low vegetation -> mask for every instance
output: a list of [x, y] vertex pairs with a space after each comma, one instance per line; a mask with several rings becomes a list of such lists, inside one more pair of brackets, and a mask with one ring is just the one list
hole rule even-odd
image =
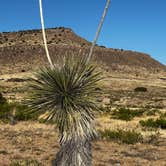
[[33, 120], [37, 120], [37, 115], [32, 114], [34, 115], [29, 114], [26, 112], [27, 106], [23, 105], [19, 103], [10, 103], [3, 97], [1, 93], [0, 94], [0, 121], [4, 122], [8, 122], [12, 120], [10, 119], [13, 118], [15, 122], [16, 121], [20, 121]]
[[26, 159], [24, 160], [19, 160], [11, 161], [13, 162], [9, 165], [12, 166], [41, 166], [43, 165], [36, 160], [32, 159]]
[[0, 119], [7, 119], [9, 115], [11, 110], [11, 106], [3, 96], [0, 92]]
[[127, 108], [119, 108], [121, 109], [117, 109], [113, 111], [112, 116], [113, 118], [123, 120], [129, 121], [133, 119], [135, 117], [139, 117], [143, 115], [145, 111], [144, 109], [136, 109], [132, 110]]
[[155, 119], [151, 118], [146, 120], [141, 120], [139, 123], [144, 127], [157, 128], [166, 129], [166, 113], [162, 113], [164, 114], [161, 114], [159, 118]]
[[114, 130], [106, 129], [104, 130], [99, 130], [100, 135], [102, 139], [109, 141], [114, 141], [119, 143], [134, 144], [139, 142], [143, 142], [143, 138], [142, 134], [134, 130], [124, 130], [118, 129], [120, 130]]
[[158, 113], [160, 113], [160, 110], [156, 109], [149, 109], [146, 113], [147, 116], [153, 116], [157, 114]]
[[16, 111], [14, 116], [15, 120], [20, 121], [35, 120], [39, 119], [38, 118], [38, 115], [37, 114], [33, 114], [33, 115], [26, 112], [27, 108], [27, 106], [19, 104], [17, 104], [16, 103], [15, 108]]
[[146, 87], [138, 87], [133, 90], [136, 92], [147, 92], [148, 91]]

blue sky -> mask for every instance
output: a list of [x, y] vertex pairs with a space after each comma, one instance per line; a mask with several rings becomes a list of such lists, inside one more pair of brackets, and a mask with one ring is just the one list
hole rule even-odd
[[[147, 53], [156, 59], [166, 65], [166, 0], [112, 0], [112, 2], [102, 30], [102, 32], [98, 41], [98, 44], [113, 48], [121, 48], [129, 50], [133, 50]], [[107, 0], [43, 0], [43, 5], [45, 21], [46, 27], [52, 27], [63, 26], [72, 28], [77, 34], [85, 38], [90, 41], [92, 41], [94, 37], [96, 29], [105, 5], [106, 1]], [[28, 29], [33, 29], [40, 28], [40, 22], [38, 0], [5, 0], [1, 1], [0, 10], [0, 31], [14, 31]]]

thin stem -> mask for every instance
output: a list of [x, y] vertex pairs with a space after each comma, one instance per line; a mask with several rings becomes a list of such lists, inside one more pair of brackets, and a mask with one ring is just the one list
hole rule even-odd
[[46, 34], [45, 33], [44, 20], [43, 13], [42, 4], [42, 0], [39, 0], [40, 14], [42, 29], [43, 38], [45, 49], [46, 55], [49, 63], [51, 67], [52, 68], [53, 68], [53, 64], [50, 57], [47, 45]]
[[90, 49], [89, 56], [88, 54], [87, 60], [87, 64], [89, 62], [92, 57], [92, 54], [97, 41], [102, 27], [104, 21], [109, 7], [111, 0], [107, 0], [107, 1], [103, 14], [98, 27], [94, 40]]

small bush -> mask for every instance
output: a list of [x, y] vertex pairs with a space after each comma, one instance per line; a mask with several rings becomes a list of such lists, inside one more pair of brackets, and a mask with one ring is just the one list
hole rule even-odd
[[133, 130], [127, 130], [129, 131], [124, 130], [120, 130], [120, 129], [116, 131], [114, 130], [106, 129], [103, 131], [100, 130], [99, 132], [101, 136], [101, 138], [102, 138], [109, 141], [115, 141], [120, 143], [133, 144], [140, 142], [143, 142], [143, 135], [142, 137], [141, 133], [139, 133]]
[[160, 118], [164, 118], [162, 119], [166, 118], [166, 111], [165, 113], [161, 113]]
[[143, 87], [138, 87], [133, 90], [136, 92], [147, 92], [147, 88]]
[[157, 115], [155, 114], [161, 112], [157, 109], [150, 109], [152, 110], [148, 110], [146, 114], [148, 116]]
[[19, 103], [8, 103], [6, 99], [1, 95], [3, 94], [0, 94], [0, 117], [1, 121], [5, 122], [9, 122], [11, 117], [15, 118], [14, 119], [14, 120], [21, 121], [33, 120], [37, 120], [38, 115], [33, 114], [32, 116], [32, 114], [28, 114], [26, 110], [27, 108], [28, 107]]
[[19, 104], [16, 104], [15, 107], [16, 111], [14, 117], [15, 120], [20, 121], [35, 120], [37, 120], [37, 116], [38, 118], [37, 114], [32, 114], [34, 115], [27, 113], [26, 109], [27, 111], [27, 106]]
[[111, 107], [108, 105], [104, 107], [102, 105], [99, 110], [100, 110], [100, 113], [105, 114], [110, 114], [111, 110]]
[[129, 121], [133, 119], [134, 117], [144, 115], [142, 114], [146, 111], [142, 109], [138, 110], [138, 109], [133, 110], [125, 108], [121, 108], [117, 110], [114, 110], [112, 114], [113, 116], [113, 118], [123, 120]]
[[103, 48], [107, 48], [105, 46], [102, 45], [99, 47]]
[[161, 117], [155, 120], [151, 118], [147, 120], [142, 120], [139, 122], [143, 127], [147, 127], [156, 128], [166, 129], [166, 119], [165, 119]]
[[10, 104], [6, 102], [7, 103], [0, 104], [0, 119], [3, 119], [1, 120], [5, 121], [10, 118], [9, 117], [9, 116], [12, 108]]
[[52, 44], [54, 42], [52, 40], [47, 42], [48, 44]]
[[150, 135], [146, 142], [147, 143], [151, 144], [158, 145], [160, 141], [159, 142], [160, 135], [161, 135], [159, 131], [154, 132], [156, 133]]
[[25, 72], [25, 69], [22, 69], [21, 72]]
[[5, 99], [1, 93], [0, 94], [0, 105], [1, 105], [7, 102], [6, 97]]
[[11, 108], [10, 104], [7, 102], [6, 97], [5, 99], [1, 93], [0, 94], [0, 119], [4, 120], [8, 119], [8, 118]]

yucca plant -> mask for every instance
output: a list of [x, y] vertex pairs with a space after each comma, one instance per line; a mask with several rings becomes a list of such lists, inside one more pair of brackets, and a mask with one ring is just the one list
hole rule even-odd
[[60, 136], [60, 140], [61, 148], [57, 155], [57, 156], [53, 163], [54, 166], [91, 166], [91, 140], [95, 138], [96, 132], [94, 125], [94, 117], [93, 110], [98, 110], [97, 106], [96, 101], [98, 94], [98, 82], [101, 78], [100, 77], [100, 73], [96, 71], [96, 67], [90, 64], [90, 59], [91, 61], [93, 51], [103, 24], [110, 2], [110, 0], [108, 0], [106, 5], [100, 22], [92, 45], [89, 54], [83, 58], [79, 60], [74, 60], [70, 58], [65, 59], [63, 66], [54, 66], [50, 57], [49, 54], [45, 32], [43, 13], [42, 6], [42, 0], [39, 0], [41, 23], [42, 27], [42, 31], [46, 54], [50, 67], [45, 68], [40, 71], [36, 74], [36, 78], [30, 86], [31, 91], [31, 95], [29, 99], [28, 104], [31, 113], [45, 114], [46, 120], [54, 120], [56, 123], [59, 130]]
[[53, 165], [58, 166], [91, 166], [91, 141], [97, 136], [96, 131], [94, 125], [94, 115], [93, 111], [98, 109], [98, 105], [96, 102], [96, 100], [99, 95], [99, 91], [97, 91], [99, 85], [98, 83], [101, 79], [101, 73], [97, 71], [95, 65], [86, 62], [85, 58], [75, 59], [70, 57], [65, 59], [63, 64], [58, 66], [44, 68], [35, 74], [35, 79], [33, 79], [30, 85], [30, 95], [27, 103], [29, 108], [29, 113], [33, 113], [44, 114], [45, 120], [48, 121], [50, 120], [55, 122], [59, 130], [60, 142], [61, 148], [57, 155], [55, 161], [54, 159]]

